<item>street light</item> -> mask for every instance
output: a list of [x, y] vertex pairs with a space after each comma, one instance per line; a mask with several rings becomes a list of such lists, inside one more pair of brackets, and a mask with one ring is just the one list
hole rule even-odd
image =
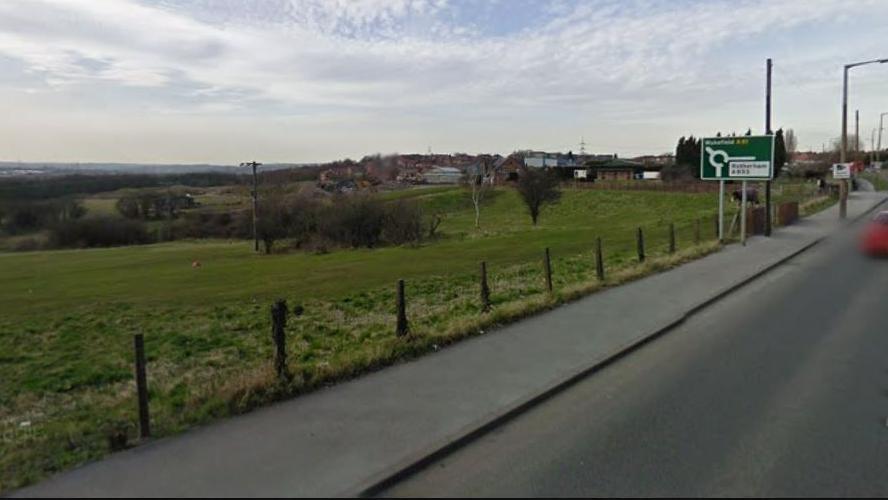
[[251, 193], [252, 197], [252, 228], [254, 243], [254, 251], [258, 253], [259, 251], [259, 243], [257, 227], [258, 189], [257, 172], [257, 168], [263, 164], [255, 161], [243, 162], [239, 165], [242, 167], [252, 167], [253, 184], [253, 188]]
[[[843, 83], [842, 122], [842, 140], [840, 158], [840, 163], [845, 163], [847, 154], [847, 122], [848, 118], [847, 114], [848, 102], [848, 80], [849, 70], [855, 67], [872, 64], [883, 64], [888, 63], [888, 58], [879, 59], [849, 64], [844, 66]], [[840, 218], [846, 218], [847, 212], [847, 205], [848, 187], [847, 180], [842, 180], [842, 190], [840, 204]]]
[[882, 132], [884, 128], [883, 121], [885, 116], [888, 115], [888, 111], [880, 114], [880, 122], [878, 134], [878, 144], [876, 150], [876, 156], [875, 158], [877, 162], [880, 162], [880, 154], [882, 146], [881, 147], [882, 141]]

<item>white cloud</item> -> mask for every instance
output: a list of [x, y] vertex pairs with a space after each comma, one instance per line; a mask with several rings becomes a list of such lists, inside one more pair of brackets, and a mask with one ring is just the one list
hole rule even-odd
[[[826, 23], [852, 30], [854, 17], [888, 20], [888, 2], [824, 0], [770, 2], [763, 0], [693, 2], [651, 1], [552, 2], [546, 18], [503, 34], [483, 27], [500, 22], [497, 18], [478, 20], [470, 25], [453, 20], [453, 8], [471, 9], [471, 5], [439, 0], [284, 0], [257, 2], [191, 0], [151, 2], [124, 0], [6, 0], [0, 3], [0, 55], [21, 61], [27, 74], [68, 97], [72, 103], [100, 99], [105, 85], [154, 91], [156, 107], [220, 116], [261, 103], [265, 115], [302, 116], [309, 110], [395, 121], [411, 121], [420, 113], [455, 120], [505, 120], [500, 126], [520, 126], [522, 116], [558, 117], [570, 112], [593, 113], [599, 119], [637, 121], [648, 115], [654, 123], [670, 112], [684, 120], [689, 97], [713, 104], [733, 93], [758, 92], [762, 52], [786, 57], [778, 61], [784, 79], [798, 88], [822, 89], [835, 79], [831, 67], [876, 47], [888, 32], [883, 27], [866, 39], [839, 39], [795, 48], [783, 33], [810, 38], [809, 30], [824, 30]], [[650, 142], [650, 149], [672, 141], [669, 136]], [[499, 5], [499, 15], [510, 15], [508, 1]], [[571, 118], [576, 128], [593, 127]]]

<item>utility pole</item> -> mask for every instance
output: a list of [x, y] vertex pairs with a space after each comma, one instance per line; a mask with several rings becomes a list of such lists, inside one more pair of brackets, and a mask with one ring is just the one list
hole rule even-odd
[[[771, 58], [768, 57], [766, 67], [766, 102], [765, 125], [765, 132], [767, 136], [772, 134], [771, 126], [772, 98], [771, 88], [772, 90], [772, 70], [773, 64]], [[765, 188], [765, 236], [770, 237], [772, 232], [771, 209], [771, 180], [767, 180]], [[774, 170], [783, 166], [773, 165]]]
[[876, 161], [879, 162], [881, 161], [882, 137], [882, 132], [884, 128], [883, 120], [886, 115], [888, 115], [888, 112], [880, 114], [880, 119], [878, 137], [878, 142], [876, 150]]
[[[850, 68], [846, 65], [844, 68], [843, 83], [842, 123], [842, 133], [840, 159], [840, 163], [845, 163], [847, 156], [847, 117], [848, 95], [848, 73]], [[840, 204], [839, 215], [840, 219], [846, 219], [847, 215], [848, 182], [845, 178], [840, 181]]]
[[251, 162], [245, 162], [240, 164], [241, 167], [252, 167], [252, 175], [253, 185], [251, 194], [252, 198], [252, 228], [254, 243], [254, 251], [258, 253], [259, 251], [259, 242], [257, 226], [258, 198], [258, 187], [257, 168], [263, 164], [252, 160]]

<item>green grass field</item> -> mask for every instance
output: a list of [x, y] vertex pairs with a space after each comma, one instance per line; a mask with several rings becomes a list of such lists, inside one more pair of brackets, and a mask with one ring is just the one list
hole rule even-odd
[[877, 191], [884, 191], [888, 190], [888, 172], [881, 171], [877, 172], [867, 172], [861, 175], [862, 177], [872, 183], [874, 187]]
[[[501, 189], [482, 210], [482, 230], [473, 229], [473, 216], [466, 193], [457, 188], [433, 188], [382, 194], [390, 199], [407, 196], [421, 200], [426, 209], [445, 213], [440, 239], [417, 246], [337, 251], [326, 254], [294, 253], [265, 256], [252, 253], [250, 242], [205, 241], [181, 242], [136, 247], [0, 254], [0, 437], [0, 492], [108, 453], [107, 433], [121, 429], [134, 437], [135, 401], [133, 397], [131, 339], [134, 333], [145, 334], [155, 435], [167, 435], [417, 354], [597, 289], [593, 250], [596, 236], [603, 239], [610, 285], [713, 251], [715, 196], [708, 194], [566, 190], [560, 204], [544, 210], [539, 227], [533, 227], [515, 191]], [[271, 353], [269, 307], [275, 297], [305, 306], [305, 316], [290, 319], [287, 333], [292, 381], [276, 384], [269, 372]], [[412, 335], [406, 339], [394, 336], [396, 279], [406, 279]], [[477, 269], [480, 261], [488, 261], [494, 309], [483, 314], [477, 299]], [[546, 246], [552, 250], [556, 295], [545, 292], [541, 261]], [[635, 228], [644, 227], [649, 259], [645, 267], [635, 264]], [[669, 223], [676, 223], [678, 255], [667, 255]], [[702, 242], [695, 245], [698, 220]]]

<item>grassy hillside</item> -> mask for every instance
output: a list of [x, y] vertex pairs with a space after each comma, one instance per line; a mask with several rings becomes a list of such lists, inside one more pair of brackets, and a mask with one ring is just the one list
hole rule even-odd
[[[196, 241], [123, 248], [0, 254], [0, 430], [6, 438], [0, 441], [0, 492], [107, 453], [109, 433], [122, 430], [135, 437], [131, 342], [133, 333], [145, 333], [155, 435], [165, 435], [278, 398], [285, 397], [435, 348], [500, 323], [546, 308], [608, 284], [614, 284], [713, 251], [715, 197], [709, 194], [689, 194], [567, 190], [560, 204], [543, 211], [540, 226], [533, 227], [515, 191], [502, 190], [490, 198], [482, 213], [482, 230], [475, 230], [467, 195], [456, 188], [433, 188], [382, 194], [390, 199], [403, 195], [420, 199], [427, 209], [446, 214], [440, 239], [419, 246], [338, 251], [327, 254], [295, 253], [265, 256], [252, 253], [249, 242]], [[305, 316], [290, 319], [287, 332], [292, 381], [277, 385], [268, 371], [272, 352], [268, 307], [278, 297], [305, 307]], [[406, 278], [412, 335], [405, 339], [394, 336], [395, 281]], [[478, 302], [477, 269], [481, 260], [489, 262], [493, 312], [482, 312]], [[547, 294], [540, 261], [545, 247], [552, 248], [556, 294]], [[603, 238], [608, 274], [606, 284], [595, 280], [594, 238]], [[644, 267], [635, 264], [635, 228], [644, 227], [649, 258]], [[667, 255], [668, 223], [676, 223], [679, 255]], [[694, 247], [698, 219], [703, 242]]]
[[[567, 192], [561, 204], [544, 213], [540, 227], [532, 227], [515, 192], [501, 192], [482, 213], [482, 230], [473, 230], [473, 216], [461, 191], [450, 190], [429, 195], [426, 206], [448, 212], [440, 230], [444, 236], [440, 241], [419, 246], [333, 252], [323, 255], [300, 253], [266, 256], [252, 254], [250, 242], [196, 241], [123, 248], [37, 252], [0, 255], [3, 289], [0, 293], [0, 309], [30, 314], [33, 307], [72, 310], [95, 307], [96, 301], [152, 306], [173, 303], [184, 305], [207, 305], [225, 301], [269, 299], [283, 293], [315, 297], [333, 297], [348, 291], [365, 290], [403, 278], [436, 274], [452, 274], [474, 270], [480, 260], [488, 260], [492, 265], [522, 262], [536, 258], [547, 245], [562, 256], [590, 249], [597, 235], [608, 241], [624, 242], [633, 238], [635, 226], [642, 224], [662, 233], [649, 236], [664, 242], [666, 226], [670, 220], [683, 225], [712, 211], [711, 195], [686, 196], [662, 193], [595, 192]], [[203, 266], [196, 271], [190, 267], [193, 260], [199, 260]]]

